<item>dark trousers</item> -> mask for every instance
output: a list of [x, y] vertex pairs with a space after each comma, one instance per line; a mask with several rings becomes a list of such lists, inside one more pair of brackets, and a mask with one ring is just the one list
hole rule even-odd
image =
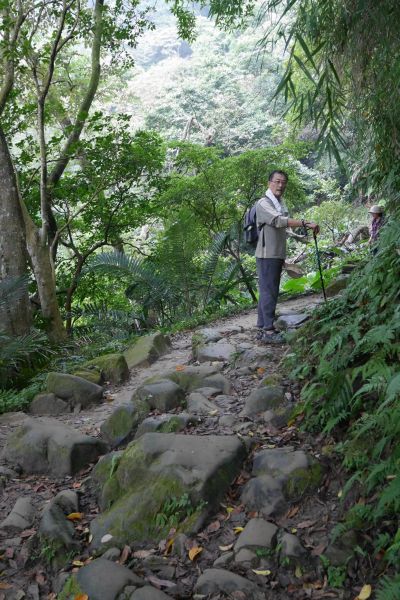
[[256, 258], [259, 290], [258, 313], [257, 327], [265, 329], [272, 329], [275, 316], [275, 311], [278, 298], [281, 274], [284, 260], [275, 258]]

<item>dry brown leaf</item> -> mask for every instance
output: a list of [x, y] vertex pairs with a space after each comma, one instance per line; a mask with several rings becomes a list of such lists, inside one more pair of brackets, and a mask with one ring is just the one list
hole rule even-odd
[[129, 545], [125, 545], [122, 551], [119, 561], [120, 564], [124, 564], [128, 558], [131, 552], [131, 549]]
[[188, 553], [189, 559], [192, 561], [202, 552], [203, 548], [199, 546], [195, 546], [191, 548]]
[[36, 530], [34, 529], [27, 529], [23, 531], [19, 534], [19, 537], [23, 538], [27, 538], [30, 537], [36, 533]]
[[316, 520], [306, 520], [296, 525], [297, 529], [304, 529], [308, 528], [312, 526], [316, 523]]
[[79, 560], [74, 560], [73, 562], [72, 560], [72, 565], [76, 567], [80, 567], [84, 566], [85, 563], [83, 561]]
[[183, 365], [177, 365], [175, 368], [176, 371], [183, 371], [187, 368]]
[[236, 526], [238, 527], [234, 527], [234, 532], [237, 534], [241, 533], [244, 529], [244, 527], [240, 526]]
[[219, 550], [221, 550], [223, 552], [228, 551], [232, 549], [234, 544], [232, 542], [231, 544], [223, 546], [219, 546]]
[[299, 511], [300, 506], [294, 506], [288, 510], [284, 517], [285, 518], [291, 518], [295, 516]]
[[150, 575], [146, 577], [146, 580], [153, 584], [156, 588], [160, 589], [161, 587], [165, 587], [167, 588], [176, 586], [176, 583], [168, 580], [161, 579], [155, 576], [151, 575]]
[[89, 600], [89, 598], [87, 594], [79, 594], [74, 596], [74, 600]]
[[71, 521], [74, 521], [81, 520], [83, 516], [83, 513], [79, 512], [74, 512], [69, 514], [68, 514], [66, 518]]
[[14, 586], [10, 584], [5, 582], [0, 582], [0, 589], [6, 590], [14, 588], [12, 587]]
[[263, 367], [259, 367], [257, 370], [257, 374], [259, 375], [263, 375], [266, 371], [267, 370]]
[[219, 530], [221, 526], [220, 522], [217, 520], [208, 525], [206, 531], [208, 532], [206, 533], [211, 533], [215, 532]]
[[321, 543], [312, 549], [311, 554], [313, 556], [320, 556], [325, 550], [327, 546], [327, 543], [325, 542], [321, 542]]
[[156, 552], [154, 549], [150, 549], [152, 550], [140, 550], [136, 551], [133, 553], [133, 557], [136, 558], [143, 559], [148, 557], [152, 555]]

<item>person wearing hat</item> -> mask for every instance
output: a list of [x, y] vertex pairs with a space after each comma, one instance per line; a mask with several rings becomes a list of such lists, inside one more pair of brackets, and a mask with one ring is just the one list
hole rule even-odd
[[374, 255], [377, 251], [376, 245], [378, 241], [380, 230], [384, 223], [383, 212], [383, 208], [378, 205], [373, 205], [368, 212], [372, 217], [370, 232], [370, 237], [368, 242]]

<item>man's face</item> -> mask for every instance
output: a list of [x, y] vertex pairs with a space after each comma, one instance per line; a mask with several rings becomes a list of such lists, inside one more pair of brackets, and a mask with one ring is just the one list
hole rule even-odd
[[287, 181], [284, 175], [278, 174], [274, 174], [272, 179], [269, 183], [269, 189], [271, 190], [275, 197], [279, 199], [283, 194], [285, 190], [287, 183]]

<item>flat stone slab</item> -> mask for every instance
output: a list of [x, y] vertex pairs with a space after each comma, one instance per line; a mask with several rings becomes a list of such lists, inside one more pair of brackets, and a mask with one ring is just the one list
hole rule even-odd
[[153, 334], [140, 337], [124, 352], [124, 356], [128, 365], [129, 369], [135, 368], [139, 366], [148, 366], [151, 364], [161, 356], [170, 350], [170, 343], [167, 337], [158, 332]]
[[46, 383], [47, 392], [52, 392], [59, 398], [69, 403], [72, 408], [79, 405], [84, 409], [92, 404], [98, 403], [102, 400], [103, 392], [103, 388], [95, 383], [90, 382], [85, 379], [72, 375], [61, 373], [53, 372], [48, 374]]
[[221, 384], [219, 379], [216, 380], [220, 382], [217, 387], [207, 382], [214, 377], [221, 377], [220, 372], [223, 364], [215, 364], [211, 366], [206, 365], [192, 366], [179, 366], [179, 369], [171, 370], [167, 371], [156, 378], [151, 378], [145, 381], [145, 384], [164, 379], [168, 379], [179, 385], [185, 392], [189, 392], [195, 389], [205, 387], [216, 387], [221, 392]]
[[265, 595], [254, 583], [243, 577], [229, 571], [222, 569], [212, 569], [205, 570], [200, 576], [195, 587], [195, 592], [199, 594], [203, 594], [208, 597], [212, 594], [220, 592], [227, 594], [237, 591], [243, 591], [247, 600], [265, 600]]
[[259, 347], [254, 347], [244, 351], [235, 361], [235, 366], [238, 368], [245, 367], [249, 367], [253, 370], [256, 370], [258, 368], [264, 368], [270, 366], [273, 355], [270, 349]]
[[252, 391], [245, 401], [245, 405], [242, 414], [245, 416], [251, 416], [280, 406], [284, 401], [284, 392], [283, 388], [276, 386], [264, 386]]
[[310, 317], [310, 315], [303, 313], [294, 314], [282, 315], [275, 321], [274, 326], [277, 329], [281, 331], [285, 331], [285, 330], [299, 327], [307, 321]]
[[136, 440], [138, 438], [146, 433], [154, 432], [169, 433], [181, 431], [186, 427], [190, 420], [190, 415], [186, 413], [181, 413], [177, 414], [166, 414], [151, 416], [144, 419], [138, 428], [135, 436]]
[[177, 434], [147, 433], [134, 442], [115, 461], [107, 461], [107, 457], [98, 463], [93, 474], [97, 487], [101, 492], [101, 505], [110, 508], [92, 522], [93, 544], [94, 548], [102, 545], [101, 539], [106, 533], [111, 535], [110, 543], [114, 546], [120, 546], [132, 540], [158, 540], [169, 531], [171, 525], [158, 527], [154, 515], [163, 512], [164, 503], [169, 499], [186, 497], [191, 507], [191, 517], [186, 521], [186, 514], [183, 510], [180, 530], [184, 532], [196, 531], [197, 518], [207, 514], [218, 504], [234, 478], [240, 472], [247, 451], [236, 436], [201, 436]]
[[234, 547], [234, 551], [237, 552], [243, 548], [263, 548], [272, 549], [276, 544], [276, 536], [277, 538], [278, 527], [272, 523], [260, 518], [254, 518], [249, 521], [240, 535]]
[[196, 358], [200, 363], [205, 362], [211, 362], [216, 361], [229, 362], [234, 354], [236, 350], [235, 346], [229, 343], [225, 342], [220, 342], [216, 343], [209, 343], [203, 346], [199, 346], [196, 351]]
[[95, 462], [99, 456], [107, 451], [108, 447], [103, 441], [84, 435], [68, 426], [64, 425], [53, 419], [47, 418], [35, 419], [27, 418], [22, 425], [8, 436], [2, 455], [3, 460], [14, 467], [18, 466], [26, 473], [47, 473], [58, 476], [71, 475], [77, 472], [91, 462]]
[[143, 586], [145, 582], [126, 567], [111, 561], [102, 558], [98, 558], [79, 570], [75, 577], [80, 589], [87, 594], [90, 600], [115, 600], [127, 585]]
[[211, 342], [216, 342], [220, 340], [223, 336], [221, 332], [217, 329], [211, 328], [203, 328], [196, 331], [193, 336], [194, 342], [200, 338], [205, 345]]

